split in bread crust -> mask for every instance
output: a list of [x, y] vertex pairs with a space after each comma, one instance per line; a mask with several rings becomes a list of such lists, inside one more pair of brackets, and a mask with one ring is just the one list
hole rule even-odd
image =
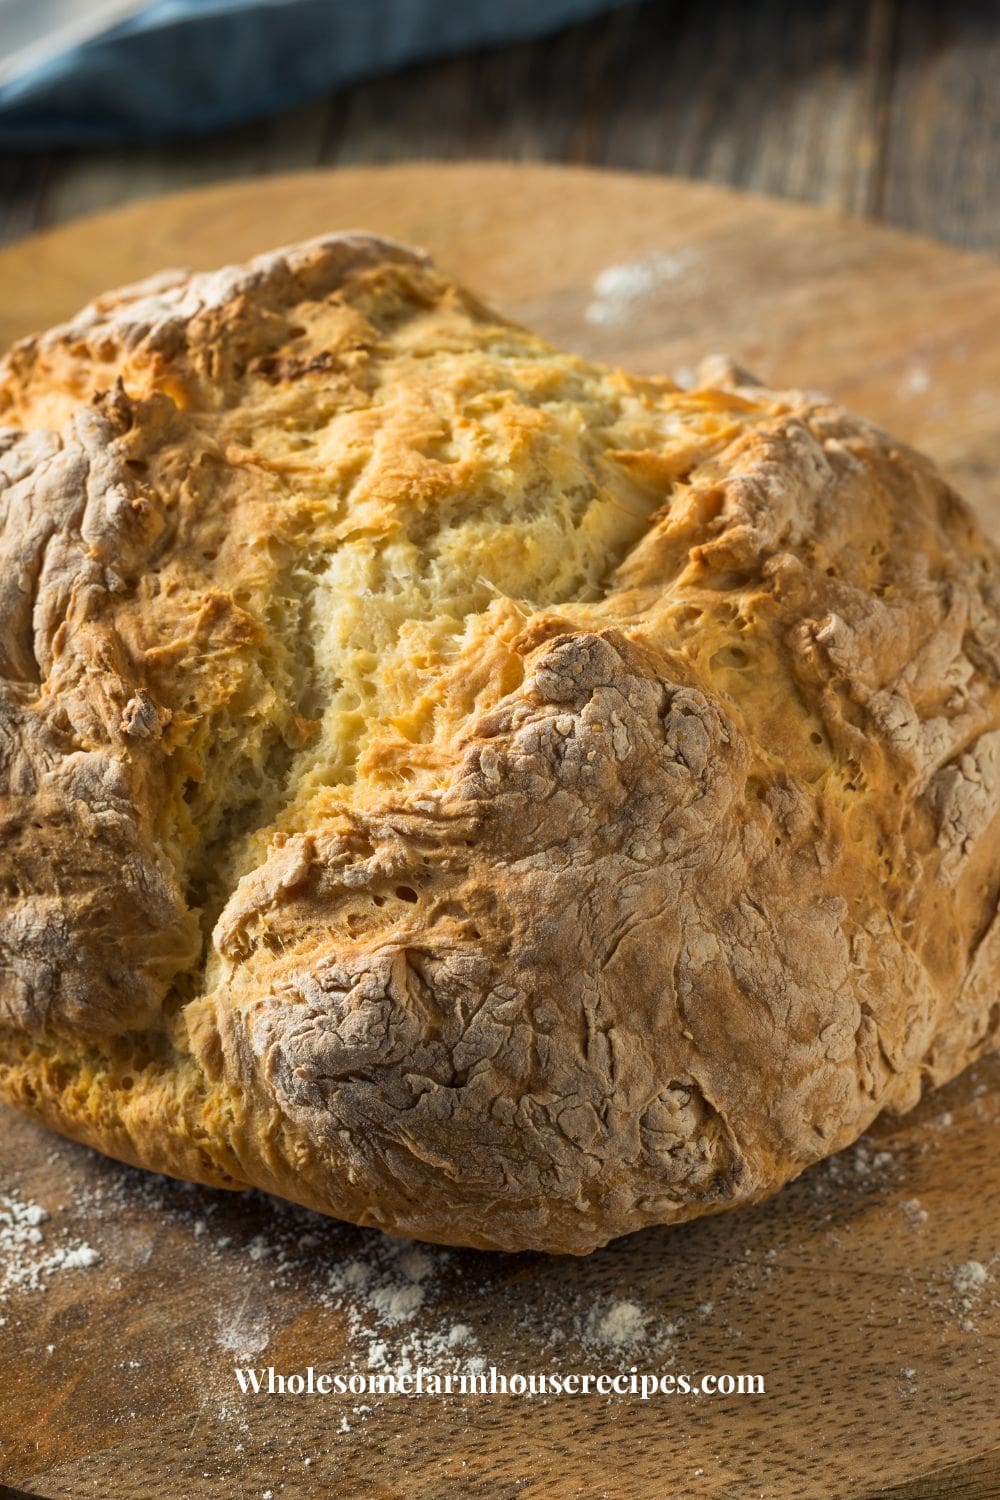
[[931, 464], [871, 426], [818, 398], [766, 390], [720, 366], [692, 391], [595, 367], [506, 322], [405, 247], [357, 234], [316, 241], [213, 276], [169, 275], [99, 300], [68, 325], [14, 347], [0, 375], [0, 1093], [58, 1129], [127, 1161], [220, 1186], [256, 1185], [334, 1215], [439, 1242], [584, 1253], [626, 1231], [754, 1202], [997, 1043], [1000, 1032], [1000, 573], [995, 552]]

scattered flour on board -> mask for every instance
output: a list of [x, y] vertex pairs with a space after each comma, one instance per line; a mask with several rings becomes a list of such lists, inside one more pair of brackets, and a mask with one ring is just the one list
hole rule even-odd
[[[247, 1274], [254, 1267], [273, 1274], [270, 1285], [292, 1284], [306, 1275], [311, 1300], [342, 1313], [352, 1360], [364, 1370], [413, 1375], [419, 1369], [439, 1374], [484, 1373], [494, 1362], [501, 1369], [512, 1354], [491, 1338], [486, 1359], [477, 1324], [488, 1317], [492, 1299], [487, 1277], [462, 1303], [466, 1318], [452, 1315], [456, 1290], [461, 1294], [464, 1270], [454, 1250], [369, 1232], [346, 1231], [355, 1253], [337, 1255], [321, 1227], [302, 1233], [298, 1210], [274, 1204], [271, 1228], [252, 1237], [236, 1255]], [[527, 1294], [516, 1332], [531, 1339], [540, 1360], [561, 1364], [578, 1352], [615, 1359], [639, 1352], [648, 1357], [665, 1353], [676, 1330], [634, 1299], [619, 1296], [594, 1299], [569, 1288], [547, 1286], [541, 1305]], [[248, 1300], [243, 1294], [232, 1312], [219, 1313], [217, 1342], [230, 1353], [254, 1354], [267, 1344], [268, 1332], [259, 1315], [247, 1315]], [[199, 1245], [211, 1250], [218, 1243], [209, 1232], [198, 1236]], [[236, 1418], [238, 1410], [227, 1405], [227, 1415]]]
[[329, 1269], [324, 1301], [346, 1313], [349, 1338], [371, 1370], [411, 1374], [421, 1367], [439, 1372], [481, 1371], [486, 1364], [477, 1351], [475, 1331], [469, 1324], [443, 1316], [433, 1306], [443, 1294], [443, 1273], [454, 1263], [454, 1253], [440, 1247], [419, 1245], [385, 1236], [371, 1238], [363, 1255], [344, 1260]]
[[221, 1308], [217, 1313], [217, 1342], [222, 1349], [238, 1354], [251, 1355], [266, 1349], [270, 1339], [270, 1330], [267, 1318], [261, 1311], [252, 1312], [248, 1310], [249, 1299], [245, 1299], [243, 1304], [235, 1314], [226, 1314]]
[[891, 1153], [885, 1150], [871, 1151], [864, 1141], [857, 1143], [853, 1149], [852, 1157], [854, 1170], [857, 1176], [865, 1177], [881, 1172], [893, 1165], [894, 1159]]
[[25, 1202], [13, 1195], [0, 1195], [0, 1301], [17, 1291], [44, 1291], [52, 1274], [66, 1270], [88, 1269], [100, 1263], [101, 1255], [87, 1243], [51, 1243], [51, 1232], [44, 1227], [49, 1223], [50, 1216], [44, 1208], [35, 1203]]
[[[219, 1352], [217, 1382], [210, 1394], [220, 1418], [248, 1431], [248, 1411], [232, 1388], [232, 1364], [251, 1362], [277, 1339], [276, 1311], [285, 1307], [282, 1292], [338, 1313], [346, 1340], [345, 1356], [355, 1369], [384, 1372], [487, 1373], [494, 1363], [501, 1372], [531, 1348], [533, 1367], [561, 1367], [581, 1359], [606, 1365], [679, 1360], [687, 1337], [701, 1338], [710, 1321], [722, 1327], [732, 1295], [748, 1295], [781, 1270], [782, 1245], [734, 1254], [726, 1288], [688, 1306], [644, 1302], [639, 1285], [612, 1283], [599, 1296], [569, 1275], [510, 1282], [507, 1258], [477, 1260], [474, 1275], [461, 1252], [353, 1228], [252, 1192], [237, 1207], [229, 1197], [108, 1164], [90, 1182], [72, 1190], [76, 1225], [115, 1225], [116, 1263], [129, 1264], [137, 1243], [145, 1246], [151, 1218], [186, 1232], [200, 1263], [221, 1285], [210, 1329]], [[43, 1207], [0, 1196], [0, 1290], [40, 1288], [49, 1272], [96, 1264], [97, 1251], [56, 1231]], [[893, 1201], [886, 1195], [901, 1176], [902, 1162], [868, 1136], [827, 1162], [807, 1183], [821, 1209], [836, 1195], [882, 1194], [886, 1214], [903, 1215], [912, 1229], [924, 1223], [927, 1215], [917, 1198]], [[949, 1314], [966, 1321], [986, 1306], [990, 1270], [978, 1260], [942, 1268]], [[348, 1408], [342, 1431], [347, 1432], [374, 1409], [364, 1404]], [[927, 1129], [941, 1129], [950, 1121], [942, 1114]], [[738, 1339], [743, 1333], [726, 1322], [727, 1338]]]
[[[869, 1140], [861, 1139], [852, 1147], [825, 1159], [821, 1167], [827, 1179], [839, 1184], [846, 1178], [858, 1178], [880, 1185], [896, 1164], [892, 1153], [884, 1149], [875, 1149]], [[821, 1178], [813, 1178], [814, 1185], [819, 1186]]]
[[696, 259], [690, 250], [680, 250], [672, 253], [658, 251], [636, 260], [607, 266], [596, 276], [592, 285], [592, 300], [583, 311], [586, 321], [594, 326], [619, 324], [627, 321], [642, 301], [663, 287], [684, 278], [688, 280]]

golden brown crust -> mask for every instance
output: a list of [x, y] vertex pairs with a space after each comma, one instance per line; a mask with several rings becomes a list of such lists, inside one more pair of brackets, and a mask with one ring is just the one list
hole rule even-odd
[[0, 372], [0, 1075], [4, 1096], [70, 1134], [137, 1163], [223, 1185], [255, 1184], [336, 1215], [443, 1242], [585, 1253], [618, 1233], [755, 1201], [995, 1044], [1000, 1030], [1000, 580], [995, 553], [931, 465], [871, 426], [816, 398], [766, 391], [718, 367], [692, 392], [595, 368], [504, 322], [405, 248], [356, 235], [316, 242], [210, 278], [173, 276], [103, 299], [72, 323], [13, 349]]

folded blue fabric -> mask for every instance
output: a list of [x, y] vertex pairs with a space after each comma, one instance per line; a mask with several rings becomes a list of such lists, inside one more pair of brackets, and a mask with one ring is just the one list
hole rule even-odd
[[155, 0], [142, 11], [94, 41], [75, 48], [0, 87], [0, 148], [70, 146], [205, 132], [289, 106], [356, 79], [423, 59], [534, 37], [615, 6], [624, 0]]

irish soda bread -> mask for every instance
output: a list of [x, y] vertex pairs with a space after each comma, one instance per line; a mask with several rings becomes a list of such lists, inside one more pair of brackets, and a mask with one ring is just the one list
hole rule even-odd
[[65, 1133], [127, 1161], [223, 1187], [255, 1185], [340, 1217], [446, 1243], [585, 1252], [626, 1231], [754, 1202], [996, 1043], [1000, 1026], [1000, 571], [969, 513], [926, 460], [822, 399], [765, 390], [721, 367], [693, 391], [592, 366], [507, 323], [406, 248], [359, 235], [316, 241], [213, 276], [170, 275], [98, 300], [69, 324], [14, 348], [0, 369], [0, 1067], [4, 1097]]

